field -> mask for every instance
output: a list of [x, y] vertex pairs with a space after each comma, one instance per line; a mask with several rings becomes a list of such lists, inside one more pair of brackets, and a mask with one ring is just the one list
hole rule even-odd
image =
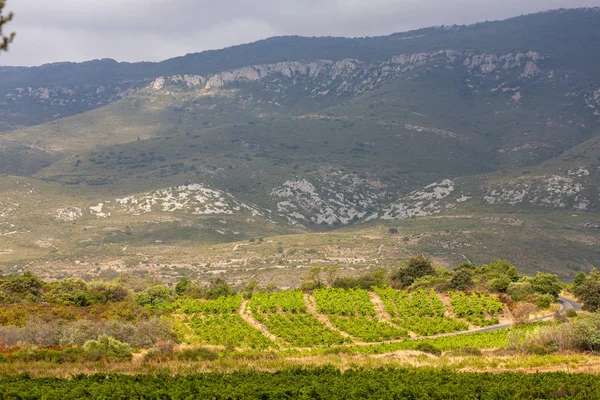
[[[250, 300], [244, 301], [241, 296], [223, 297], [216, 300], [181, 299], [166, 308], [182, 318], [175, 318], [180, 334], [187, 343], [223, 346], [242, 350], [257, 349], [255, 350], [305, 348], [375, 344], [383, 342], [398, 342], [412, 337], [422, 337], [467, 330], [498, 323], [497, 319], [481, 321], [490, 309], [495, 315], [504, 309], [496, 296], [473, 294], [468, 296], [462, 292], [451, 293], [452, 305], [447, 307], [433, 291], [420, 290], [410, 293], [380, 286], [372, 292], [361, 289], [349, 289], [324, 288], [316, 290], [311, 297], [298, 290], [258, 293], [254, 294]], [[372, 296], [380, 296], [391, 319], [377, 314]], [[399, 349], [409, 349], [410, 345], [402, 345]], [[315, 305], [313, 310], [306, 303]], [[462, 308], [458, 306], [460, 299]]]
[[312, 369], [292, 369], [280, 371], [274, 374], [261, 372], [238, 372], [230, 374], [218, 374], [212, 373], [184, 376], [151, 376], [101, 375], [81, 376], [71, 380], [48, 378], [33, 379], [25, 376], [0, 379], [0, 392], [4, 398], [35, 398], [58, 399], [103, 398], [155, 398], [186, 399], [192, 396], [196, 398], [236, 399], [271, 398], [383, 399], [401, 398], [414, 399], [510, 399], [555, 398], [590, 399], [600, 397], [600, 382], [595, 375], [558, 373], [538, 374], [506, 373], [498, 374], [458, 373], [442, 370], [390, 369], [361, 369], [342, 372], [331, 367]]

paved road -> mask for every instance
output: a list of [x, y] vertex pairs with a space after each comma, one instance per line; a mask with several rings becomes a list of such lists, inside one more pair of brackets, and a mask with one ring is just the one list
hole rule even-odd
[[567, 298], [561, 297], [559, 297], [558, 302], [560, 303], [561, 307], [560, 311], [562, 312], [565, 311], [569, 310], [580, 311], [583, 307], [578, 303], [573, 300]]
[[[559, 297], [558, 300], [560, 307], [559, 312], [563, 313], [570, 309], [577, 311], [581, 311], [582, 307], [581, 305], [573, 300], [562, 297]], [[477, 332], [484, 332], [495, 331], [512, 327], [512, 324], [501, 324], [469, 331], [455, 332], [450, 334], [446, 334], [443, 336], [448, 336], [461, 334], [465, 334]], [[555, 313], [536, 318], [531, 322], [537, 322], [546, 320], [554, 318], [554, 314]]]

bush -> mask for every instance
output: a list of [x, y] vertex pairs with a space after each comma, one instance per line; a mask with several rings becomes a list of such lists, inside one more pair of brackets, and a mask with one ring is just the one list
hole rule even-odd
[[360, 288], [368, 290], [376, 286], [381, 286], [385, 284], [386, 276], [386, 271], [383, 269], [379, 269], [371, 273], [367, 273], [357, 277], [341, 277], [335, 278], [331, 287], [338, 288], [348, 289], [353, 288]]
[[466, 348], [462, 348], [451, 350], [447, 352], [447, 355], [452, 356], [460, 357], [475, 356], [482, 356], [482, 354], [481, 350], [477, 348], [467, 347]]
[[534, 295], [534, 291], [531, 283], [527, 282], [511, 282], [507, 289], [507, 294], [515, 301], [519, 302], [528, 300]]
[[132, 353], [130, 345], [119, 341], [109, 336], [103, 335], [96, 340], [90, 340], [85, 343], [83, 347], [87, 359], [93, 361], [97, 361], [101, 359], [131, 359]]
[[69, 347], [62, 349], [39, 348], [34, 346], [30, 346], [19, 350], [11, 354], [7, 359], [11, 361], [37, 362], [42, 361], [59, 364], [67, 362], [75, 362], [83, 360], [85, 357], [85, 353], [82, 348], [74, 347]]
[[442, 354], [442, 351], [436, 347], [429, 343], [425, 342], [421, 342], [415, 346], [415, 350], [439, 356]]
[[418, 255], [410, 258], [406, 264], [392, 272], [390, 279], [390, 286], [398, 288], [398, 287], [402, 288], [410, 285], [417, 279], [429, 275], [435, 275], [435, 270], [432, 261], [423, 255]]
[[125, 300], [129, 293], [128, 289], [124, 286], [118, 283], [114, 282], [95, 281], [88, 285], [89, 299], [92, 304], [105, 304], [109, 302], [119, 302]]
[[456, 290], [463, 291], [468, 289], [473, 286], [474, 282], [473, 281], [473, 273], [471, 269], [465, 268], [459, 268], [454, 271], [452, 276], [449, 282], [449, 288]]
[[538, 272], [535, 277], [531, 278], [530, 282], [534, 291], [539, 294], [544, 295], [549, 295], [557, 299], [564, 286], [558, 279], [557, 275], [551, 274], [547, 274]]
[[144, 357], [144, 361], [161, 361], [170, 360], [175, 357], [174, 347], [176, 346], [171, 342], [159, 342], [147, 352]]
[[185, 361], [211, 360], [216, 360], [218, 357], [218, 353], [209, 349], [203, 348], [187, 348], [177, 353], [177, 359]]
[[551, 304], [555, 302], [556, 298], [553, 295], [549, 294], [543, 294], [536, 297], [536, 305], [541, 308], [544, 309], [548, 309], [551, 305]]
[[172, 293], [170, 288], [164, 285], [158, 285], [150, 288], [144, 292], [138, 295], [138, 303], [141, 305], [157, 306], [165, 303], [171, 300]]
[[214, 279], [210, 282], [207, 290], [204, 295], [206, 299], [213, 300], [217, 299], [220, 297], [225, 297], [234, 296], [238, 293], [222, 278], [219, 277]]
[[573, 309], [570, 309], [566, 310], [566, 317], [570, 318], [574, 318], [578, 316], [577, 312]]

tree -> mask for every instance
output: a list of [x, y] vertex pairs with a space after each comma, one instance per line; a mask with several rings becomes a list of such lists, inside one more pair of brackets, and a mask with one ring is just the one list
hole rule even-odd
[[189, 289], [192, 283], [190, 279], [189, 278], [184, 276], [180, 280], [176, 285], [175, 287], [175, 291], [178, 295], [182, 295], [186, 293]]
[[473, 281], [473, 273], [471, 269], [465, 268], [460, 268], [455, 270], [449, 282], [449, 287], [456, 290], [463, 291], [473, 286], [474, 282]]
[[563, 284], [559, 281], [557, 275], [537, 272], [536, 276], [530, 279], [530, 282], [534, 291], [539, 294], [548, 294], [557, 299], [563, 288]]
[[314, 266], [309, 269], [309, 271], [301, 277], [302, 282], [301, 289], [304, 291], [308, 291], [321, 288], [325, 286], [323, 282], [322, 275], [324, 268], [321, 266]]
[[582, 284], [586, 281], [586, 276], [584, 272], [580, 271], [574, 276], [573, 283], [573, 289], [575, 290]]
[[210, 282], [207, 290], [204, 295], [206, 299], [212, 300], [217, 299], [220, 297], [225, 297], [234, 296], [238, 293], [221, 277], [217, 277]]
[[13, 19], [15, 13], [9, 12], [6, 16], [3, 12], [7, 0], [0, 0], [0, 51], [8, 51], [8, 45], [13, 41], [16, 34], [13, 32], [7, 35], [3, 34], [3, 28], [7, 23]]
[[575, 294], [581, 303], [582, 301], [584, 311], [585, 310], [594, 312], [600, 309], [600, 272], [594, 268], [584, 282], [579, 285], [575, 290]]
[[417, 279], [429, 275], [435, 275], [435, 270], [432, 261], [423, 255], [418, 255], [410, 258], [406, 263], [406, 264], [392, 272], [390, 279], [392, 286], [399, 287], [404, 287], [409, 286]]

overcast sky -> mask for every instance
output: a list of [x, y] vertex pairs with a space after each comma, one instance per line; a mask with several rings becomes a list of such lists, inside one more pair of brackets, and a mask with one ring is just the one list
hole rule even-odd
[[526, 13], [559, 8], [600, 6], [600, 0], [177, 0], [8, 0], [6, 9], [15, 11], [15, 18], [5, 29], [18, 32], [9, 52], [0, 54], [0, 65], [36, 65], [60, 61], [82, 61], [101, 58], [111, 58], [121, 61], [156, 61], [209, 49], [216, 49], [279, 35], [331, 36], [347, 36], [351, 37], [381, 35], [433, 25], [465, 24], [479, 21], [502, 19]]

